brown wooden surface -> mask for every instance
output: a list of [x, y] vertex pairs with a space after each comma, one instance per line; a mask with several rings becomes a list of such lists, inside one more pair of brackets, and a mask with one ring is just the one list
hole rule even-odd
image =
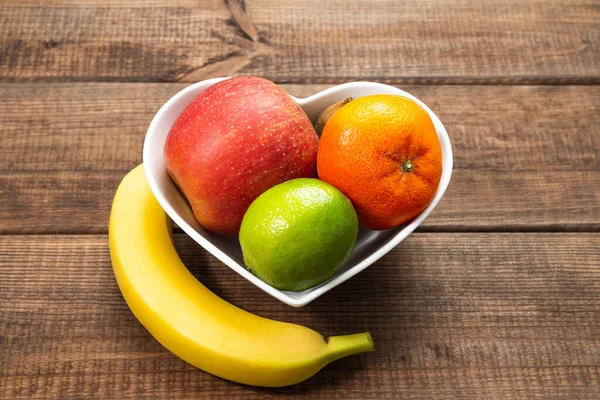
[[[600, 190], [593, 190], [600, 182], [600, 86], [446, 86], [412, 86], [404, 87], [431, 106], [446, 125], [454, 148], [455, 169], [450, 187], [440, 206], [420, 229], [429, 231], [508, 230], [600, 230]], [[1, 138], [0, 154], [6, 162], [0, 166], [0, 181], [3, 187], [0, 231], [7, 233], [105, 233], [112, 197], [119, 181], [127, 171], [142, 161], [141, 152], [145, 132], [153, 115], [165, 100], [185, 86], [181, 84], [93, 84], [15, 84], [0, 84], [0, 115], [4, 115], [0, 128]], [[292, 94], [306, 96], [324, 89], [327, 85], [283, 85]]]
[[[0, 399], [162, 398], [451, 399], [599, 399], [600, 393], [600, 6], [598, 0], [465, 0], [383, 1], [155, 0], [3, 0], [0, 11]], [[260, 389], [226, 382], [191, 367], [162, 348], [136, 320], [121, 297], [111, 271], [106, 234], [111, 200], [117, 185], [126, 172], [140, 162], [144, 133], [158, 107], [188, 83], [209, 77], [250, 73], [274, 80], [295, 96], [306, 96], [339, 82], [361, 79], [392, 83], [418, 96], [441, 117], [453, 142], [455, 169], [446, 197], [422, 227], [378, 263], [304, 308], [294, 310], [266, 295], [216, 260], [182, 234], [175, 235], [179, 253], [194, 274], [212, 290], [240, 307], [264, 316], [304, 324], [329, 335], [369, 330], [374, 336], [377, 351], [337, 361], [306, 382], [285, 389]]]
[[222, 0], [146, 1], [26, 1], [4, 0], [0, 6], [0, 80], [48, 79], [53, 80], [183, 81], [192, 82], [210, 77], [237, 74], [260, 75], [279, 82], [328, 83], [360, 79], [398, 82], [477, 83], [600, 83], [600, 9], [596, 0], [480, 0], [371, 1], [357, 0], [324, 1], [320, 0], [250, 0], [246, 2], [247, 16], [242, 24], [250, 36], [233, 21]]
[[259, 389], [233, 384], [194, 369], [161, 347], [133, 317], [119, 292], [111, 268], [105, 235], [0, 236], [0, 253], [13, 255], [0, 258], [0, 384], [7, 399], [19, 396], [66, 398], [99, 395], [103, 398], [233, 398], [262, 399], [275, 397], [341, 399], [451, 398], [455, 399], [492, 398], [600, 398], [600, 301], [600, 234], [430, 233], [413, 235], [372, 267], [303, 309], [292, 309], [260, 291], [205, 252], [185, 235], [178, 235], [176, 242], [182, 258], [199, 280], [220, 295], [246, 309], [265, 316], [307, 325], [327, 335], [367, 330], [373, 334], [377, 351], [335, 362], [312, 379], [300, 385], [282, 389]]

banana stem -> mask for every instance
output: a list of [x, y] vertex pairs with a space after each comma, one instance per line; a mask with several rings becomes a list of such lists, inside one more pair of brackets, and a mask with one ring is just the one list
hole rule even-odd
[[329, 338], [327, 346], [326, 357], [329, 363], [331, 362], [347, 356], [365, 352], [369, 352], [374, 350], [374, 343], [369, 332], [365, 332], [361, 333], [341, 336], [333, 336]]

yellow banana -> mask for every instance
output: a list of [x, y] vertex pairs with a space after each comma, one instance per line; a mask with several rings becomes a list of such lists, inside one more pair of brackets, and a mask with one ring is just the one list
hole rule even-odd
[[122, 181], [116, 193], [111, 212], [109, 228], [109, 245], [114, 272], [121, 291], [132, 312], [146, 328], [162, 345], [187, 362], [205, 371], [223, 378], [248, 385], [273, 387], [291, 385], [309, 378], [330, 362], [349, 355], [373, 350], [373, 343], [369, 333], [330, 337], [327, 341], [319, 333], [302, 326], [267, 319], [254, 315], [234, 306], [215, 295], [193, 277], [178, 257], [172, 241], [170, 221], [150, 191], [142, 165], [129, 173]]

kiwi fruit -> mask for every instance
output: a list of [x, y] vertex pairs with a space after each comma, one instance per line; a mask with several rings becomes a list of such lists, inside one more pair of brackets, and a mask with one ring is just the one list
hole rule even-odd
[[318, 136], [321, 137], [322, 132], [325, 126], [328, 121], [339, 109], [353, 100], [353, 97], [349, 97], [345, 99], [335, 103], [331, 105], [322, 112], [319, 116], [315, 125], [315, 129]]

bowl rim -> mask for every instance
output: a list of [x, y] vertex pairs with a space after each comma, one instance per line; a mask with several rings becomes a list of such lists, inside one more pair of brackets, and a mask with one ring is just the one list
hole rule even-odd
[[229, 78], [222, 77], [205, 80], [189, 85], [178, 92], [165, 102], [154, 116], [149, 126], [144, 140], [143, 153], [144, 170], [151, 190], [159, 203], [168, 216], [188, 235], [215, 257], [259, 288], [279, 300], [293, 307], [301, 307], [311, 302], [336, 286], [346, 281], [377, 261], [400, 243], [414, 231], [430, 214], [442, 198], [449, 184], [453, 169], [453, 154], [450, 139], [444, 125], [434, 112], [417, 97], [401, 89], [388, 85], [375, 82], [363, 81], [349, 82], [333, 86], [304, 98], [300, 98], [290, 95], [297, 104], [302, 107], [311, 103], [322, 97], [341, 91], [345, 91], [349, 89], [356, 90], [367, 87], [371, 88], [381, 88], [383, 93], [394, 93], [413, 100], [423, 107], [433, 120], [442, 150], [442, 176], [435, 195], [430, 205], [389, 239], [386, 243], [356, 264], [340, 274], [333, 277], [301, 297], [295, 298], [261, 280], [207, 239], [200, 234], [179, 215], [162, 193], [159, 182], [150, 169], [150, 160], [151, 146], [157, 127], [164, 116], [179, 99], [199, 89], [205, 90], [216, 83]]

